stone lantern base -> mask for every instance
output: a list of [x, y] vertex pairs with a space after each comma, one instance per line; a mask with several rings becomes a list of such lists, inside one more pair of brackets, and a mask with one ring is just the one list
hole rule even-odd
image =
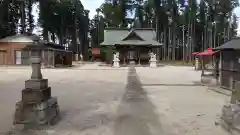
[[52, 123], [59, 115], [59, 109], [58, 105], [57, 98], [52, 98], [51, 95], [51, 89], [48, 85], [48, 80], [46, 79], [32, 79], [34, 80], [29, 80], [25, 81], [25, 89], [22, 90], [22, 99], [21, 101], [16, 103], [16, 105], [14, 117], [14, 125], [22, 124], [25, 126], [29, 127], [42, 125], [47, 124], [52, 124]]
[[150, 68], [156, 68], [157, 66], [157, 61], [153, 60], [155, 61], [150, 61]]
[[233, 133], [233, 135], [239, 135], [240, 133], [240, 102], [239, 102], [235, 104], [224, 105], [222, 109], [222, 115], [220, 121], [221, 126], [229, 131]]
[[113, 63], [113, 67], [115, 68], [119, 68], [120, 67], [119, 60], [114, 60]]

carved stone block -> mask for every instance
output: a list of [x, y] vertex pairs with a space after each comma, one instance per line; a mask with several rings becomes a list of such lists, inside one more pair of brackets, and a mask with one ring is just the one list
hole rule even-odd
[[50, 99], [37, 105], [35, 109], [37, 114], [37, 123], [42, 124], [51, 124], [52, 120], [59, 115], [59, 111], [57, 99], [55, 98], [50, 98]]
[[43, 89], [48, 87], [48, 80], [47, 79], [43, 79], [35, 80], [32, 79], [30, 80], [25, 81], [25, 88], [27, 89], [31, 89], [36, 90]]
[[25, 104], [22, 102], [18, 102], [16, 105], [16, 109], [14, 117], [14, 123], [15, 125], [22, 124], [27, 125], [29, 128], [29, 124], [32, 128], [32, 126], [37, 126], [41, 125], [50, 124], [58, 118], [59, 114], [59, 110], [58, 103], [56, 98], [51, 98], [47, 100], [38, 104]]
[[41, 102], [47, 100], [51, 97], [51, 87], [49, 87], [42, 89], [38, 90], [28, 89], [30, 88], [22, 90], [22, 102], [24, 102], [24, 104], [40, 103]]
[[238, 103], [234, 104], [224, 105], [222, 109], [221, 124], [224, 128], [230, 131], [239, 132], [240, 135], [240, 103], [236, 102]]

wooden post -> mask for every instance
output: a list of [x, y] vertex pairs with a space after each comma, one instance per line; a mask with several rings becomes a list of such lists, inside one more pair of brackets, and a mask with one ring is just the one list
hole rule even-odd
[[52, 65], [53, 67], [57, 66], [55, 64], [55, 52], [56, 51], [52, 50], [53, 52], [52, 51], [53, 58], [53, 60], [52, 63], [53, 61]]
[[123, 53], [124, 57], [123, 55], [124, 63], [122, 64], [126, 65], [126, 51], [124, 50], [126, 50], [124, 46], [123, 49]]
[[[234, 89], [234, 83], [233, 74], [231, 74], [230, 77], [229, 82], [231, 91], [232, 90]], [[232, 73], [234, 69], [234, 62], [231, 58], [230, 63], [230, 69]]]
[[220, 85], [221, 87], [222, 85], [222, 67], [223, 69], [222, 64], [222, 60], [223, 62], [222, 57], [222, 52], [220, 52], [219, 65], [219, 77], [220, 81], [219, 79]]
[[205, 75], [204, 74], [204, 58], [205, 57], [201, 56], [201, 67], [202, 71], [201, 76]]
[[41, 60], [41, 65], [44, 66], [46, 61], [45, 58], [45, 49], [41, 50], [41, 58], [40, 56]]
[[141, 60], [140, 49], [139, 47], [138, 50], [138, 64], [141, 65], [140, 60], [141, 62], [140, 58]]
[[47, 56], [48, 54], [47, 58], [48, 56], [47, 60], [48, 58], [47, 64], [48, 68], [50, 65], [50, 59], [49, 55], [50, 57], [50, 52], [48, 48], [47, 51]]

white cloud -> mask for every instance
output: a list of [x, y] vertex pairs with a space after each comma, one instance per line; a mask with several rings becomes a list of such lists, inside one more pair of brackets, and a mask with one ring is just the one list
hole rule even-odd
[[90, 10], [90, 12], [89, 17], [92, 18], [93, 18], [96, 13], [96, 9], [99, 8], [104, 1], [105, 0], [81, 0], [82, 3], [85, 9]]

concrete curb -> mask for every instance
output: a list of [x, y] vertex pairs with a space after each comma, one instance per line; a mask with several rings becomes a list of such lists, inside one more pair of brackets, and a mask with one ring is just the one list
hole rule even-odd
[[228, 90], [218, 87], [214, 87], [208, 86], [209, 91], [210, 90], [218, 93], [221, 94], [228, 96], [231, 96], [232, 95], [232, 91]]

